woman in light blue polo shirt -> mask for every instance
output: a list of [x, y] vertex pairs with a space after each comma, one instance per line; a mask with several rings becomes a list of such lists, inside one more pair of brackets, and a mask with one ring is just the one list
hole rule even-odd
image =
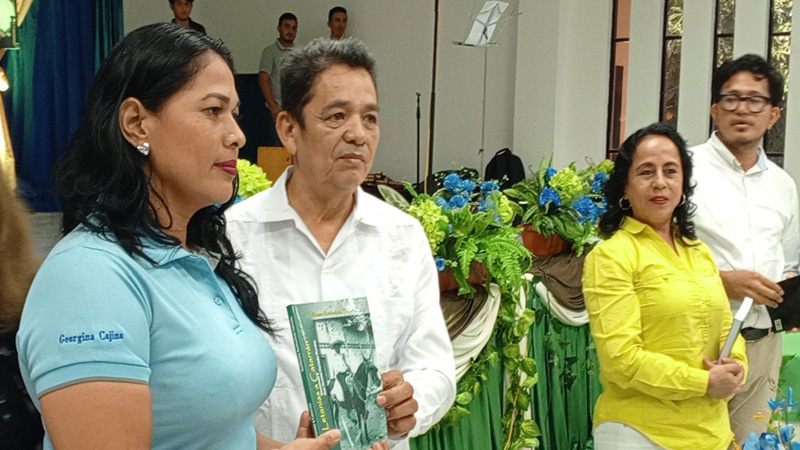
[[[226, 234], [223, 213], [236, 195], [236, 159], [245, 138], [236, 121], [239, 107], [230, 54], [221, 42], [172, 24], [154, 24], [131, 32], [104, 61], [91, 88], [86, 114], [57, 173], [57, 187], [63, 207], [63, 228], [67, 235], [51, 252], [33, 282], [22, 317], [17, 343], [24, 382], [42, 414], [46, 431], [43, 447], [65, 449], [153, 448], [158, 449], [247, 449], [279, 447], [253, 431], [254, 414], [272, 389], [276, 375], [274, 353], [258, 329], [270, 331], [270, 322], [258, 308], [256, 291], [246, 275], [235, 267], [236, 259]], [[329, 449], [339, 440], [338, 430], [313, 439], [297, 439], [282, 449]]]

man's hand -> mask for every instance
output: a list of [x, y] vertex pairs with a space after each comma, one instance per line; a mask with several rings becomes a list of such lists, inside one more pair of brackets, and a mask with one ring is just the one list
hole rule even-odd
[[388, 434], [391, 439], [400, 439], [404, 437], [413, 429], [416, 424], [416, 420], [414, 416], [419, 407], [418, 403], [413, 397], [414, 390], [410, 383], [406, 382], [401, 372], [397, 370], [391, 370], [381, 375], [383, 390], [377, 397], [377, 404], [386, 409]]
[[746, 270], [733, 270], [729, 271], [719, 271], [727, 294], [730, 299], [737, 300], [743, 300], [745, 296], [752, 298], [755, 303], [762, 304], [775, 308], [783, 301], [782, 297], [784, 293], [780, 286], [757, 272]]
[[742, 381], [744, 374], [744, 367], [732, 358], [722, 358], [720, 362], [716, 363], [704, 357], [704, 365], [709, 371], [709, 380], [707, 389], [707, 393], [713, 397], [718, 398], [725, 398], [740, 392]]

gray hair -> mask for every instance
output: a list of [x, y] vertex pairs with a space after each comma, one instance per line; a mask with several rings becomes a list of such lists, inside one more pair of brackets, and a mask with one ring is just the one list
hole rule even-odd
[[355, 68], [363, 68], [368, 71], [374, 84], [376, 79], [375, 67], [377, 62], [363, 42], [354, 38], [347, 38], [340, 40], [333, 40], [326, 38], [317, 38], [304, 47], [291, 52], [282, 60], [280, 82], [282, 98], [281, 107], [285, 110], [304, 128], [302, 110], [310, 101], [314, 93], [314, 86], [317, 78], [321, 72], [337, 64], [345, 64]]

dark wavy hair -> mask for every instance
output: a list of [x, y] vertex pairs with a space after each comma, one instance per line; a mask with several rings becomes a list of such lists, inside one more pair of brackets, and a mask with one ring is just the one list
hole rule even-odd
[[687, 199], [673, 211], [673, 220], [677, 225], [677, 231], [678, 235], [684, 243], [689, 244], [685, 238], [696, 239], [695, 226], [691, 219], [695, 206], [691, 200], [692, 193], [694, 189], [692, 182], [692, 162], [685, 141], [675, 129], [668, 124], [659, 122], [647, 126], [636, 131], [625, 140], [617, 156], [612, 174], [605, 186], [604, 191], [608, 204], [606, 213], [601, 217], [599, 224], [601, 235], [607, 238], [614, 234], [619, 228], [625, 216], [632, 216], [632, 209], [621, 209], [620, 202], [624, 195], [628, 174], [631, 168], [635, 151], [641, 141], [650, 136], [657, 135], [666, 137], [672, 141], [678, 149], [683, 173], [683, 183], [682, 190]]
[[[130, 33], [114, 47], [97, 72], [91, 88], [85, 114], [71, 140], [67, 151], [56, 172], [56, 186], [63, 209], [62, 231], [66, 234], [80, 224], [106, 239], [118, 242], [129, 254], [141, 257], [156, 265], [142, 250], [142, 239], [150, 239], [163, 246], [178, 246], [181, 242], [162, 231], [172, 225], [168, 206], [155, 189], [148, 174], [149, 158], [139, 153], [123, 136], [119, 122], [120, 107], [125, 98], [135, 97], [150, 111], [159, 112], [171, 96], [191, 83], [205, 63], [206, 54], [218, 54], [233, 72], [233, 62], [229, 50], [219, 41], [187, 28], [168, 23], [160, 23], [142, 27]], [[226, 233], [226, 223], [223, 213], [234, 201], [238, 186], [235, 180], [232, 197], [222, 205], [210, 205], [196, 212], [189, 222], [187, 232], [187, 247], [206, 250], [220, 259], [215, 272], [228, 283], [248, 317], [263, 330], [271, 332], [270, 322], [258, 306], [257, 292], [250, 277], [236, 267], [236, 256]], [[166, 209], [171, 224], [161, 225], [156, 214], [157, 206]]]
[[779, 106], [783, 98], [783, 76], [779, 71], [759, 55], [751, 54], [746, 54], [736, 59], [727, 61], [723, 63], [715, 70], [712, 80], [712, 104], [720, 102], [722, 87], [727, 81], [736, 74], [740, 72], [751, 72], [759, 81], [765, 78], [768, 82], [770, 97], [769, 101], [774, 106]]

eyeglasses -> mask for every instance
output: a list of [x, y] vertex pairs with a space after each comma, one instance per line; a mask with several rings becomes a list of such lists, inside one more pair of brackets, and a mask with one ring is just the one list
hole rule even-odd
[[767, 97], [758, 95], [744, 96], [740, 96], [736, 94], [721, 94], [720, 99], [718, 103], [721, 109], [725, 111], [733, 111], [737, 109], [740, 103], [744, 101], [748, 112], [757, 113], [761, 112], [766, 105], [771, 100]]

